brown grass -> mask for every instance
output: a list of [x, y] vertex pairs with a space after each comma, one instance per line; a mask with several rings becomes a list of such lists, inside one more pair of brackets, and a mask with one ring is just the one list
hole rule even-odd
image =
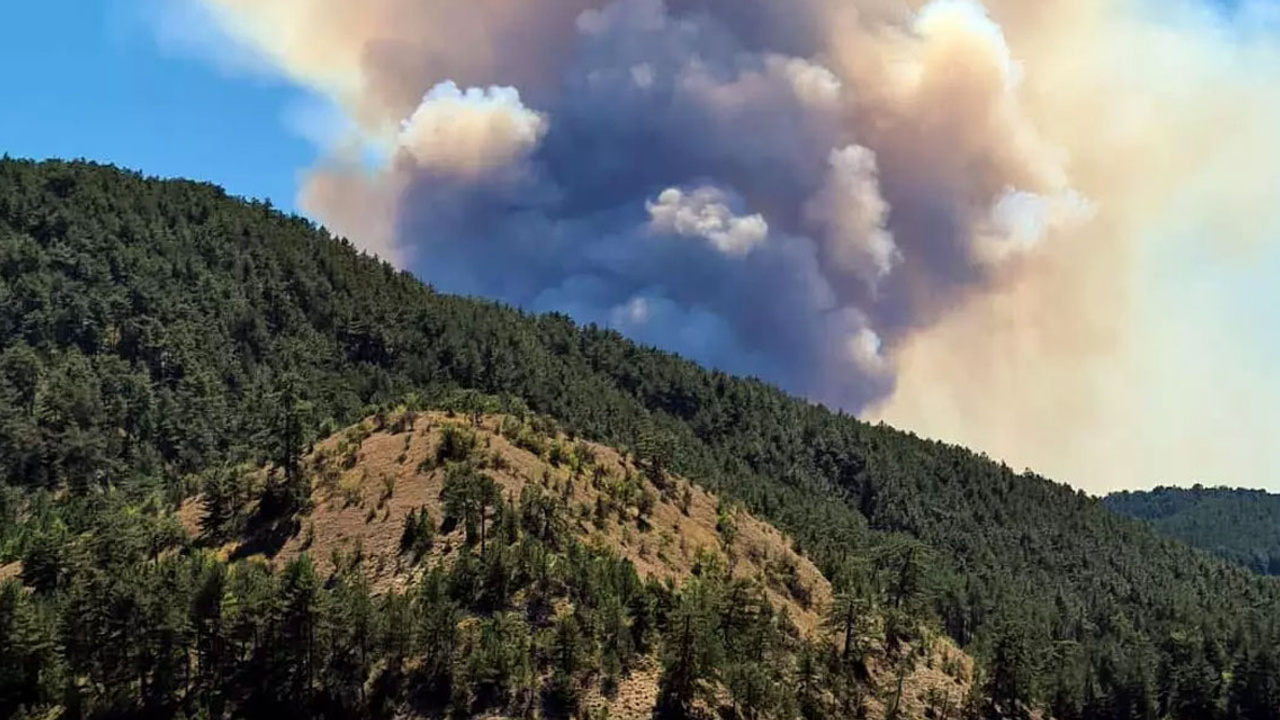
[[[267, 560], [278, 564], [308, 552], [321, 573], [331, 572], [333, 552], [350, 553], [359, 545], [373, 586], [380, 590], [406, 585], [414, 572], [400, 556], [399, 542], [406, 514], [424, 506], [438, 522], [443, 515], [440, 499], [443, 482], [442, 470], [419, 471], [420, 463], [433, 457], [444, 427], [449, 424], [469, 429], [478, 437], [477, 453], [502, 457], [500, 467], [485, 468], [509, 499], [518, 498], [525, 484], [531, 482], [559, 495], [570, 484], [574, 527], [586, 542], [602, 545], [632, 562], [641, 576], [681, 581], [690, 576], [700, 551], [720, 558], [736, 576], [761, 579], [774, 606], [785, 609], [804, 632], [817, 628], [821, 609], [830, 599], [831, 587], [809, 560], [793, 551], [789, 539], [776, 529], [741, 510], [735, 514], [737, 531], [728, 545], [716, 529], [718, 498], [681, 478], [671, 475], [666, 482], [673, 490], [664, 498], [633, 464], [608, 447], [586, 442], [611, 482], [630, 475], [658, 497], [646, 522], [640, 522], [633, 507], [621, 520], [614, 514], [599, 528], [590, 516], [602, 491], [593, 487], [590, 469], [575, 475], [569, 466], [554, 467], [548, 460], [514, 444], [499, 432], [503, 417], [486, 417], [474, 428], [467, 419], [438, 413], [422, 413], [413, 430], [371, 432], [370, 421], [364, 421], [365, 432], [345, 431], [318, 443], [303, 465], [312, 477], [314, 510], [302, 521], [301, 530]], [[198, 497], [181, 506], [178, 519], [192, 536], [196, 536], [203, 513]], [[796, 598], [770, 571], [781, 566], [793, 567], [809, 599]], [[456, 530], [454, 535], [437, 538], [437, 546], [458, 545], [462, 535]], [[686, 487], [689, 491], [688, 514], [680, 508], [679, 496]], [[223, 550], [223, 555], [235, 552], [234, 543]]]
[[[665, 477], [666, 497], [647, 481], [639, 468], [612, 448], [587, 442], [605, 476], [603, 485], [630, 477], [657, 496], [647, 523], [638, 521], [634, 507], [599, 522], [593, 518], [596, 499], [609, 493], [594, 486], [590, 467], [578, 473], [566, 465], [555, 467], [546, 459], [514, 444], [500, 433], [503, 416], [487, 416], [475, 427], [467, 417], [434, 412], [419, 414], [414, 429], [396, 432], [393, 421], [374, 432], [372, 419], [318, 443], [303, 465], [312, 480], [314, 510], [302, 520], [300, 530], [266, 561], [277, 565], [307, 552], [322, 575], [332, 571], [334, 554], [351, 554], [358, 546], [364, 557], [363, 567], [376, 591], [405, 588], [413, 582], [424, 563], [415, 566], [399, 552], [405, 515], [424, 506], [438, 524], [443, 515], [440, 497], [445, 475], [441, 469], [419, 470], [423, 461], [434, 457], [444, 426], [452, 424], [474, 432], [479, 442], [475, 453], [502, 459], [485, 469], [509, 499], [519, 498], [522, 488], [531, 482], [559, 495], [571, 484], [572, 526], [585, 542], [605, 547], [632, 562], [641, 576], [682, 581], [690, 577], [700, 552], [720, 558], [736, 577], [760, 579], [774, 608], [785, 611], [804, 635], [821, 633], [821, 619], [832, 598], [831, 586], [809, 559], [796, 552], [788, 536], [741, 509], [734, 513], [736, 532], [728, 544], [717, 528], [718, 497], [677, 476]], [[935, 638], [903, 682], [902, 717], [923, 717], [929, 693], [946, 693], [953, 708], [966, 695], [973, 662], [945, 638]], [[651, 657], [622, 680], [613, 696], [590, 695], [585, 702], [589, 708], [607, 707], [611, 718], [649, 718], [657, 692], [658, 669]], [[867, 700], [871, 718], [882, 716], [897, 684], [893, 669], [872, 661], [873, 682], [884, 691]], [[448, 535], [438, 535], [429, 560], [439, 561], [463, 541], [461, 528]], [[195, 537], [202, 514], [198, 498], [187, 501], [178, 513], [183, 526]], [[803, 592], [794, 593], [784, 580], [793, 571]], [[225, 558], [238, 550], [231, 542], [220, 551]], [[956, 678], [943, 671], [944, 667], [960, 668]], [[687, 487], [687, 514], [679, 500]], [[554, 440], [572, 446], [563, 435]]]
[[206, 514], [205, 509], [197, 496], [185, 500], [178, 508], [176, 516], [180, 525], [187, 536], [193, 539], [199, 537], [201, 525]]
[[21, 577], [23, 567], [21, 561], [15, 561], [4, 565], [0, 565], [0, 584], [9, 580], [9, 579]]
[[[924, 718], [926, 709], [932, 706], [936, 712], [941, 702], [948, 709], [947, 718], [961, 717], [961, 708], [969, 692], [973, 676], [973, 660], [946, 637], [933, 637], [925, 640], [914, 661], [914, 667], [904, 678], [899, 706], [899, 718]], [[881, 691], [867, 700], [868, 715], [873, 718], [883, 717], [892, 704], [897, 687], [896, 669], [885, 662], [872, 662], [871, 667], [873, 685]]]

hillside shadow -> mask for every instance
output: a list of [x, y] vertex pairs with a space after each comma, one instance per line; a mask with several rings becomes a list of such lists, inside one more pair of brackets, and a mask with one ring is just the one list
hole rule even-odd
[[242, 535], [243, 539], [229, 557], [233, 561], [260, 554], [268, 558], [274, 558], [283, 548], [286, 543], [300, 532], [302, 525], [301, 518], [302, 510], [284, 494], [268, 492], [264, 494], [254, 514], [248, 519]]

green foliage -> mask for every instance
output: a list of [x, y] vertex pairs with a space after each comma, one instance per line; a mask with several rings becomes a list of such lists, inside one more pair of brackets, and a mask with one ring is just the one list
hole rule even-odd
[[[530, 637], [540, 637], [558, 601], [586, 580], [571, 573], [572, 516], [557, 492], [537, 490], [510, 515], [520, 542], [486, 542], [503, 504], [485, 496], [477, 469], [455, 471], [453, 514], [480, 547], [447, 571], [431, 568], [397, 613], [411, 616], [411, 663], [367, 663], [405, 652], [393, 632], [365, 632], [364, 609], [338, 620], [330, 596], [361, 609], [359, 584], [317, 585], [301, 565], [284, 574], [240, 562], [219, 581], [208, 560], [177, 542], [163, 509], [191, 490], [186, 480], [247, 462], [274, 466], [259, 505], [287, 517], [306, 513], [311, 479], [301, 459], [322, 424], [341, 428], [416, 392], [415, 406], [443, 407], [474, 421], [478, 413], [505, 413], [504, 434], [541, 456], [558, 433], [633, 449], [645, 482], [606, 478], [613, 512], [651, 514], [650, 484], [669, 494], [674, 471], [720, 493], [785, 530], [830, 578], [856, 556], [875, 560], [868, 597], [905, 648], [923, 625], [934, 624], [982, 657], [999, 713], [1029, 702], [1062, 718], [1262, 718], [1276, 706], [1278, 584], [1189, 550], [1079, 492], [958, 448], [871, 424], [787, 396], [757, 381], [735, 379], [557, 315], [533, 316], [495, 304], [442, 295], [307, 223], [199, 183], [154, 180], [88, 163], [0, 161], [0, 485], [22, 490], [0, 494], [0, 551], [23, 560], [23, 580], [35, 588], [3, 616], [28, 640], [0, 647], [1, 716], [63, 703], [78, 715], [316, 715], [328, 707], [339, 717], [387, 687], [390, 706], [410, 688], [445, 705], [455, 696], [474, 702], [471, 670], [458, 667], [461, 615], [498, 597], [530, 597]], [[714, 643], [680, 654], [681, 641], [722, 625], [717, 613], [688, 599], [694, 591], [647, 590], [621, 598], [636, 651], [662, 636], [665, 709], [683, 712], [716, 676], [749, 699], [762, 682], [751, 668], [724, 666]], [[856, 686], [832, 680], [820, 649], [790, 648], [796, 661], [777, 714], [854, 713]], [[592, 602], [579, 628], [602, 668], [601, 638], [623, 636]], [[212, 487], [218, 513], [204, 530], [212, 536], [234, 533], [239, 521], [228, 489]], [[350, 468], [371, 428], [358, 428], [330, 464]], [[770, 574], [796, 598], [806, 595], [794, 568], [776, 567]], [[474, 457], [451, 448], [442, 459], [466, 467]], [[522, 690], [499, 691], [509, 704]], [[38, 663], [39, 673], [9, 669]]]
[[205, 513], [202, 519], [201, 530], [210, 542], [217, 543], [227, 540], [238, 534], [241, 528], [242, 514], [249, 495], [245, 476], [234, 468], [228, 467], [214, 467], [204, 474], [201, 490]]
[[844, 674], [865, 679], [868, 674], [866, 659], [872, 647], [875, 615], [875, 607], [873, 598], [866, 588], [847, 586], [835, 594], [824, 621], [827, 631], [835, 641], [835, 649], [839, 656], [839, 668]]
[[668, 488], [666, 474], [671, 469], [674, 443], [670, 437], [661, 431], [651, 426], [646, 426], [641, 430], [636, 445], [635, 455], [638, 462], [643, 469], [648, 480], [660, 490], [664, 491]]
[[720, 536], [721, 540], [725, 546], [729, 546], [733, 544], [737, 534], [736, 509], [731, 503], [721, 499], [717, 507], [717, 512], [716, 529]]
[[1189, 489], [1158, 487], [1151, 491], [1124, 491], [1109, 495], [1102, 500], [1108, 508], [1118, 513], [1146, 521], [1160, 533], [1267, 575], [1280, 575], [1280, 496], [1259, 490], [1212, 488], [1197, 485]]
[[576, 713], [580, 702], [581, 676], [584, 671], [587, 642], [577, 619], [572, 615], [565, 615], [555, 625], [549, 654], [552, 674], [548, 690], [548, 699], [560, 711], [569, 715]]
[[547, 455], [548, 462], [554, 467], [559, 467], [568, 463], [571, 458], [571, 453], [562, 443], [553, 440], [549, 444]]
[[540, 457], [547, 454], [549, 444], [546, 438], [541, 434], [532, 428], [522, 425], [514, 440], [516, 446], [528, 451], [534, 455]]
[[483, 552], [491, 508], [503, 502], [497, 486], [491, 477], [478, 471], [471, 464], [457, 463], [448, 466], [441, 496], [443, 501], [446, 521], [460, 522], [464, 525], [467, 544], [479, 543]]
[[521, 617], [513, 613], [498, 613], [470, 627], [468, 633], [462, 640], [462, 659], [458, 682], [465, 690], [467, 710], [473, 707], [526, 707], [530, 701], [533, 672], [530, 662], [532, 648], [528, 625]]
[[686, 718], [691, 716], [695, 701], [713, 702], [713, 684], [718, 678], [718, 668], [723, 658], [724, 649], [712, 591], [702, 581], [693, 581], [686, 585], [663, 633], [662, 656], [663, 672], [660, 680], [657, 716], [671, 718]]
[[280, 379], [279, 389], [270, 395], [268, 402], [273, 408], [268, 429], [268, 434], [263, 443], [270, 454], [270, 458], [278, 467], [283, 469], [287, 479], [294, 482], [299, 476], [301, 460], [309, 441], [313, 410], [312, 404], [301, 396], [301, 380], [296, 373], [288, 372]]
[[56, 706], [65, 674], [65, 667], [57, 649], [58, 632], [56, 615], [27, 595], [16, 581], [0, 582], [0, 657], [6, 661], [0, 664], [0, 716], [11, 717], [22, 708], [36, 716]]
[[534, 484], [526, 484], [522, 490], [520, 500], [520, 524], [523, 531], [541, 542], [554, 549], [562, 548], [568, 536], [568, 509], [563, 501]]
[[[982, 717], [994, 720], [1002, 718], [1030, 719], [1029, 705], [1038, 696], [1034, 685], [1037, 674], [1035, 651], [1030, 633], [1024, 628], [1012, 623], [1001, 624], [995, 635], [985, 681], [982, 687], [983, 704], [981, 710]], [[1176, 717], [1206, 717], [1202, 715], [1180, 715]]]
[[435, 460], [436, 466], [442, 467], [449, 463], [460, 463], [468, 460], [476, 450], [478, 446], [478, 438], [474, 432], [454, 424], [446, 424], [441, 430], [441, 438], [435, 452]]
[[415, 559], [419, 559], [429, 552], [434, 542], [435, 524], [428, 510], [424, 507], [413, 510], [406, 514], [400, 544], [400, 550], [404, 553], [410, 553]]

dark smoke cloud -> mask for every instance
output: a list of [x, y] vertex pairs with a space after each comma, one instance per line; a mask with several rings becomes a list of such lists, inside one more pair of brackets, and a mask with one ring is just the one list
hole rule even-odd
[[[1140, 310], [1142, 238], [1161, 220], [1191, 212], [1265, 211], [1264, 195], [1237, 189], [1271, 181], [1255, 151], [1271, 146], [1280, 106], [1279, 62], [1261, 44], [1206, 23], [1197, 0], [1172, 0], [1162, 21], [1148, 20], [1134, 0], [791, 0], [201, 0], [232, 33], [285, 73], [342, 106], [359, 132], [305, 178], [302, 207], [334, 229], [447, 291], [498, 298], [531, 310], [559, 310], [736, 373], [759, 375], [809, 397], [1021, 458], [1081, 480], [1098, 463], [1137, 468], [1141, 444], [1116, 442], [1138, 424], [1169, 416], [1166, 398], [1191, 385], [1190, 377], [1156, 387], [1140, 369], [1156, 343], [1190, 357], [1209, 347], [1167, 339], [1163, 315]], [[1263, 230], [1220, 223], [1224, 235], [1259, 235]], [[1180, 438], [1184, 430], [1162, 426], [1152, 437]], [[381, 158], [372, 168], [360, 160], [372, 148]]]
[[[982, 281], [984, 268], [974, 253], [973, 216], [988, 213], [1006, 190], [993, 169], [991, 187], [973, 187], [974, 177], [937, 178], [921, 173], [912, 147], [873, 150], [861, 126], [878, 118], [859, 107], [859, 88], [824, 63], [818, 27], [771, 3], [663, 3], [658, 0], [621, 0], [575, 15], [572, 50], [558, 68], [555, 91], [539, 86], [537, 107], [528, 107], [513, 87], [461, 90], [449, 83], [436, 85], [403, 124], [385, 172], [372, 180], [349, 168], [333, 167], [313, 179], [313, 207], [342, 227], [341, 199], [393, 194], [396, 223], [380, 248], [445, 291], [494, 297], [534, 310], [560, 310], [728, 370], [773, 379], [789, 389], [856, 410], [891, 391], [893, 378], [886, 353], [899, 338], [919, 326], [929, 306]], [[940, 6], [966, 32], [995, 43], [994, 62], [1008, 62], [981, 9], [954, 1]], [[904, 154], [901, 167], [881, 165]]]

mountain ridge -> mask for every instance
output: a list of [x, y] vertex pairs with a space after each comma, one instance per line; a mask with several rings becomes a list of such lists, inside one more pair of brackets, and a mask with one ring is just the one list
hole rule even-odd
[[[195, 478], [227, 463], [297, 458], [298, 448], [413, 392], [435, 400], [463, 390], [513, 399], [581, 437], [622, 448], [734, 500], [787, 533], [827, 578], [840, 587], [880, 548], [916, 542], [927, 565], [927, 610], [948, 635], [979, 658], [985, 716], [1010, 716], [1036, 706], [1060, 718], [1233, 718], [1280, 704], [1273, 685], [1280, 590], [1274, 582], [1204, 556], [1106, 509], [1101, 501], [1028, 472], [1019, 474], [976, 453], [829, 411], [754, 381], [733, 378], [559, 315], [530, 315], [489, 302], [444, 296], [297, 217], [288, 218], [259, 203], [242, 203], [205, 184], [151, 180], [95, 164], [0, 161], [0, 408], [0, 472], [7, 488], [0, 542], [6, 557], [26, 557], [78, 517], [77, 503], [106, 486], [177, 503], [200, 485]], [[46, 528], [11, 509], [50, 502]], [[50, 596], [59, 601], [63, 578], [55, 573]], [[71, 505], [43, 497], [65, 489]]]
[[1280, 495], [1259, 489], [1202, 486], [1198, 484], [1190, 488], [1160, 486], [1148, 491], [1120, 491], [1103, 497], [1104, 504], [1117, 513], [1145, 521], [1160, 533], [1262, 574], [1273, 576], [1280, 575]]

